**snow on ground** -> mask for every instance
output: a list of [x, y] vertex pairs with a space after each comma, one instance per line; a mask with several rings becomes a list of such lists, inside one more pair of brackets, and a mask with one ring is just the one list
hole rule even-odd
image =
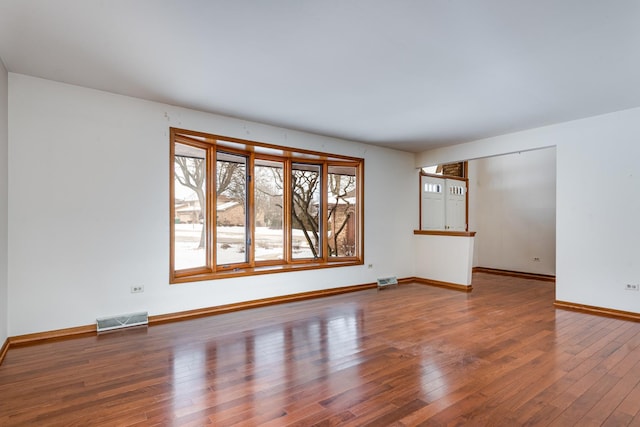
[[[204, 249], [198, 249], [202, 228], [202, 224], [175, 224], [175, 269], [183, 269], [202, 266], [206, 264], [205, 259], [206, 255]], [[217, 264], [225, 264], [245, 262], [244, 244], [245, 240], [244, 227], [217, 227]], [[256, 227], [255, 236], [255, 260], [269, 260], [282, 259], [283, 245], [283, 231], [264, 227]], [[308, 245], [301, 230], [293, 230], [294, 257], [299, 258], [310, 258], [314, 256], [309, 248], [305, 249]]]

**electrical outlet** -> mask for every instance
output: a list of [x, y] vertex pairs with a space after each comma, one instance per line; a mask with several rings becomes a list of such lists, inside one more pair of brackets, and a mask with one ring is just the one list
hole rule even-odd
[[140, 293], [144, 292], [144, 286], [142, 285], [133, 285], [135, 286], [131, 286], [131, 293]]
[[534, 257], [533, 260], [535, 262], [540, 262], [540, 258], [538, 257]]
[[626, 284], [625, 286], [625, 290], [629, 290], [638, 291], [639, 289], [639, 285], [637, 284]]

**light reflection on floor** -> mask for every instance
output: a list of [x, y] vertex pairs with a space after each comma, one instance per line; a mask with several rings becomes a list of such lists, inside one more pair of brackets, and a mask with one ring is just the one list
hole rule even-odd
[[[284, 391], [320, 376], [328, 380], [328, 390], [343, 388], [345, 382], [358, 381], [358, 370], [347, 369], [362, 363], [358, 355], [362, 349], [364, 325], [363, 310], [354, 305], [331, 310], [324, 315], [282, 324], [269, 325], [240, 333], [218, 337], [207, 343], [185, 343], [174, 350], [172, 361], [173, 393], [173, 410], [176, 417], [185, 415], [180, 408], [188, 407], [189, 412], [202, 408], [215, 406], [217, 393], [225, 393], [226, 400], [236, 389], [244, 395], [258, 396], [264, 392]], [[244, 382], [236, 387], [225, 382], [225, 373], [242, 373]], [[331, 376], [336, 372], [342, 373], [338, 378]], [[256, 406], [247, 404], [247, 410]], [[302, 363], [289, 363], [298, 359]], [[240, 364], [239, 359], [245, 361]]]

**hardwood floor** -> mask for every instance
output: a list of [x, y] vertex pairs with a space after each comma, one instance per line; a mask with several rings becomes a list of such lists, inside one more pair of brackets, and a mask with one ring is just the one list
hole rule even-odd
[[409, 426], [422, 425], [509, 426], [532, 425], [571, 426], [640, 426], [640, 323], [554, 309], [554, 283], [480, 273], [475, 273], [472, 294], [416, 284], [405, 285], [381, 291], [371, 290], [238, 312], [194, 320], [10, 349], [0, 370], [0, 426], [47, 426], [100, 425], [115, 426], [282, 425]]

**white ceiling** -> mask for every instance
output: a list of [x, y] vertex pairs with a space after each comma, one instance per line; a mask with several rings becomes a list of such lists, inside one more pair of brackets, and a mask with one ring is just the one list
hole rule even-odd
[[640, 106], [640, 0], [623, 0], [173, 0], [0, 0], [0, 57], [10, 71], [126, 95], [308, 131], [417, 152], [428, 149], [609, 112]]

